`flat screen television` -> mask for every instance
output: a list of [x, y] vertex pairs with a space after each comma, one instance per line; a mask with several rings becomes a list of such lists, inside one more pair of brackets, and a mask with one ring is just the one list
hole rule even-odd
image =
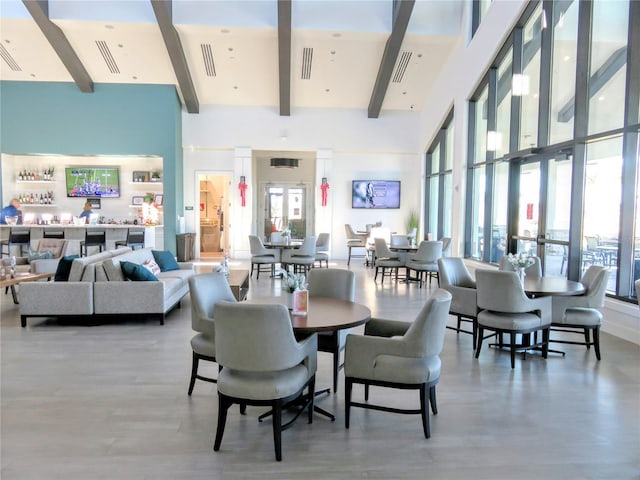
[[65, 173], [67, 197], [87, 197], [120, 198], [119, 166], [72, 166], [70, 167], [65, 167]]
[[387, 209], [396, 209], [400, 208], [400, 200], [401, 182], [394, 180], [352, 180], [352, 208]]

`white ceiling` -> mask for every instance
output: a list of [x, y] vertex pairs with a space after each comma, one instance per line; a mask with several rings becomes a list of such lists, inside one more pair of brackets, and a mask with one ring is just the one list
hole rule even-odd
[[[325, 1], [292, 0], [291, 81], [291, 110], [294, 117], [296, 108], [350, 108], [367, 110], [387, 39], [391, 33], [393, 0]], [[279, 106], [277, 0], [246, 1], [202, 0], [173, 0], [173, 23], [179, 35], [200, 105], [240, 105]], [[109, 1], [70, 0], [49, 0], [49, 17], [64, 33], [94, 83], [178, 84], [150, 2], [146, 0]], [[463, 31], [464, 14], [469, 2], [462, 0], [417, 0], [407, 30], [394, 71], [395, 76], [402, 58], [406, 61], [405, 73], [389, 84], [381, 110], [419, 110], [426, 100], [439, 71]], [[73, 82], [72, 78], [20, 0], [0, 0], [0, 80]], [[312, 48], [310, 79], [302, 79], [303, 52]], [[210, 49], [216, 76], [207, 74], [202, 53]], [[118, 70], [108, 68], [103, 52], [110, 53]]]

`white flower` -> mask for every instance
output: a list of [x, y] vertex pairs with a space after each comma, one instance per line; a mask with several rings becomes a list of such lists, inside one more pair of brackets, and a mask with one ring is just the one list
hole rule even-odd
[[297, 274], [289, 272], [283, 269], [280, 269], [279, 272], [282, 276], [282, 280], [284, 288], [289, 292], [293, 292], [297, 290], [307, 290], [307, 284], [306, 279], [304, 274]]
[[523, 268], [527, 268], [535, 263], [534, 258], [530, 256], [523, 252], [518, 253], [514, 254], [509, 253], [507, 256], [509, 263], [516, 269]]

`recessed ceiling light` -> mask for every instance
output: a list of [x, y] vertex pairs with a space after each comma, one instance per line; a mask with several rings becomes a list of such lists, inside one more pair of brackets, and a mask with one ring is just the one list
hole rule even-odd
[[418, 58], [422, 58], [423, 54], [419, 53], [417, 56]]
[[123, 48], [123, 44], [118, 44], [118, 46], [119, 48]]
[[136, 76], [132, 76], [133, 81], [134, 80], [137, 80], [139, 78]]
[[571, 57], [568, 55], [567, 54], [564, 58], [564, 61], [566, 61], [570, 60]]
[[326, 93], [329, 93], [330, 91], [329, 87], [328, 89], [327, 87], [325, 90]]
[[230, 30], [226, 29], [221, 29], [221, 33], [226, 34], [230, 33]]
[[7, 39], [4, 41], [8, 44], [12, 43], [11, 42], [9, 39]]
[[605, 100], [605, 96], [599, 96], [598, 99], [599, 101], [603, 101]]
[[112, 25], [108, 24], [104, 26], [106, 27], [104, 28], [111, 30], [115, 29], [116, 28]]
[[339, 38], [343, 35], [340, 33], [334, 33], [331, 35], [335, 38]]
[[233, 50], [233, 47], [229, 47], [228, 50], [230, 52], [234, 51]]
[[335, 49], [334, 51], [333, 49], [330, 53], [331, 55], [335, 55], [336, 53]]
[[237, 85], [232, 87], [234, 88], [232, 89], [237, 90], [239, 87]]
[[30, 76], [34, 78], [37, 76], [33, 73], [31, 73]]
[[405, 95], [408, 93], [405, 91], [401, 93], [403, 94], [401, 95]]

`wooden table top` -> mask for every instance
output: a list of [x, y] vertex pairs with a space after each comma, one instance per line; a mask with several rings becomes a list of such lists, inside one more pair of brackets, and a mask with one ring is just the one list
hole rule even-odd
[[50, 278], [55, 275], [52, 273], [41, 273], [37, 274], [27, 273], [19, 273], [13, 278], [8, 278], [4, 280], [0, 280], [0, 288], [10, 287], [18, 284], [22, 282], [35, 281], [47, 278]]
[[291, 241], [287, 242], [265, 242], [263, 243], [266, 248], [282, 249], [291, 248], [297, 248], [301, 246], [303, 242], [299, 241]]
[[585, 292], [585, 288], [583, 284], [579, 282], [571, 281], [561, 277], [538, 277], [526, 276], [524, 279], [524, 290], [527, 295], [544, 296], [550, 295], [563, 296], [581, 295]]
[[[291, 314], [292, 325], [295, 333], [310, 333], [326, 331], [335, 331], [353, 327], [367, 323], [371, 317], [371, 312], [369, 308], [363, 305], [353, 302], [325, 297], [309, 297], [308, 304], [308, 311], [306, 315]], [[286, 297], [260, 297], [247, 300], [250, 303], [286, 304]]]

